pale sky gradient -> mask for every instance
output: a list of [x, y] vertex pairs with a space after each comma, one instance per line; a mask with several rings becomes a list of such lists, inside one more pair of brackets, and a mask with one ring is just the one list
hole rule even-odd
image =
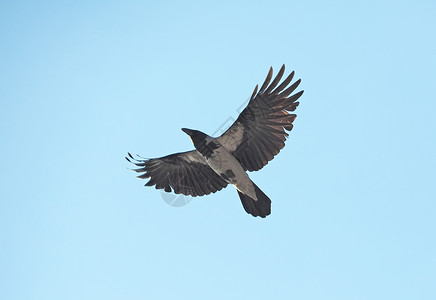
[[[436, 1], [261, 1], [222, 1], [210, 5], [202, 2], [100, 1], [3, 1], [0, 5], [0, 238], [0, 296], [1, 300], [24, 299], [362, 299], [436, 299], [436, 133], [436, 73]], [[170, 207], [157, 189], [142, 186], [146, 182], [136, 179], [124, 157], [128, 151], [148, 157], [157, 157], [194, 148], [181, 127], [195, 128], [211, 134], [235, 118], [256, 84], [262, 83], [271, 65], [277, 71], [283, 63], [302, 80], [301, 88], [305, 90], [287, 146], [264, 169], [249, 175], [272, 200], [272, 215], [263, 220], [246, 214], [233, 187], [205, 197], [195, 198], [183, 207]]]

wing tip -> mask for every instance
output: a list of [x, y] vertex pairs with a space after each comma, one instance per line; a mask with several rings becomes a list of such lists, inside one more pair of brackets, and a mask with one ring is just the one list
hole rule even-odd
[[268, 73], [266, 78], [264, 82], [259, 91], [259, 94], [262, 94], [265, 90], [269, 84], [271, 80], [273, 72], [273, 67], [271, 66]]
[[258, 89], [258, 84], [256, 84], [256, 85], [253, 92], [251, 97], [250, 100], [254, 99], [255, 95], [256, 96]]

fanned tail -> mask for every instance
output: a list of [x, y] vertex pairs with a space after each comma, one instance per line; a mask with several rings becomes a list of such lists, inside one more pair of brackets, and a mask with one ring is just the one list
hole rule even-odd
[[259, 216], [264, 218], [271, 213], [271, 200], [253, 183], [255, 190], [257, 201], [239, 191], [238, 190], [238, 194], [241, 200], [243, 206], [246, 212], [254, 216], [255, 217]]

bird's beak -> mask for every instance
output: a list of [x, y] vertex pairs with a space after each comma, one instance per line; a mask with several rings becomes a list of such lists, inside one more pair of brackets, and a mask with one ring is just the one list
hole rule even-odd
[[190, 136], [193, 134], [193, 130], [185, 128], [182, 128], [181, 130]]

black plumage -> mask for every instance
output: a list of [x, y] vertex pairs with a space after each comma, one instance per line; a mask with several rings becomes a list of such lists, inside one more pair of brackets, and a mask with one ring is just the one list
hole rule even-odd
[[136, 159], [128, 152], [127, 160], [138, 167], [133, 171], [144, 174], [136, 176], [141, 179], [151, 178], [145, 185], [150, 186], [155, 185], [157, 189], [163, 189], [167, 192], [173, 191], [174, 193], [195, 196], [201, 196], [217, 192], [225, 187], [229, 184], [212, 170], [201, 155], [196, 150], [173, 154], [164, 157], [153, 159]]
[[[271, 67], [266, 79], [259, 92], [257, 92], [258, 86], [256, 86], [247, 106], [242, 112], [234, 123], [218, 140], [223, 145], [237, 158], [245, 170], [252, 171], [256, 171], [260, 169], [273, 159], [285, 145], [284, 143], [288, 135], [285, 130], [290, 131], [293, 127], [293, 122], [296, 118], [296, 114], [291, 114], [287, 111], [295, 111], [299, 104], [296, 100], [303, 94], [303, 90], [289, 97], [290, 94], [297, 88], [302, 80], [298, 80], [283, 92], [283, 90], [292, 80], [294, 75], [294, 71], [276, 88], [275, 88], [283, 75], [285, 67], [283, 65], [273, 82], [268, 86], [272, 76], [273, 69]], [[242, 130], [243, 134], [242, 139], [235, 139], [236, 133]]]
[[249, 178], [245, 171], [257, 171], [263, 167], [278, 154], [283, 147], [288, 136], [288, 131], [292, 130], [296, 115], [288, 112], [293, 112], [299, 104], [298, 100], [304, 92], [302, 90], [292, 95], [302, 80], [296, 81], [288, 87], [294, 77], [294, 71], [279, 85], [285, 70], [284, 64], [274, 79], [271, 83], [273, 71], [272, 66], [260, 90], [256, 85], [248, 104], [231, 127], [219, 137], [213, 138], [200, 131], [183, 128], [182, 130], [190, 136], [196, 149], [191, 151], [178, 153], [155, 159], [136, 159], [129, 153], [127, 160], [139, 167], [133, 170], [142, 174], [137, 177], [142, 179], [150, 178], [146, 185], [178, 194], [200, 196], [216, 192], [224, 188], [230, 183], [236, 187], [243, 206], [246, 211], [254, 216], [266, 217], [271, 211], [271, 201]]

